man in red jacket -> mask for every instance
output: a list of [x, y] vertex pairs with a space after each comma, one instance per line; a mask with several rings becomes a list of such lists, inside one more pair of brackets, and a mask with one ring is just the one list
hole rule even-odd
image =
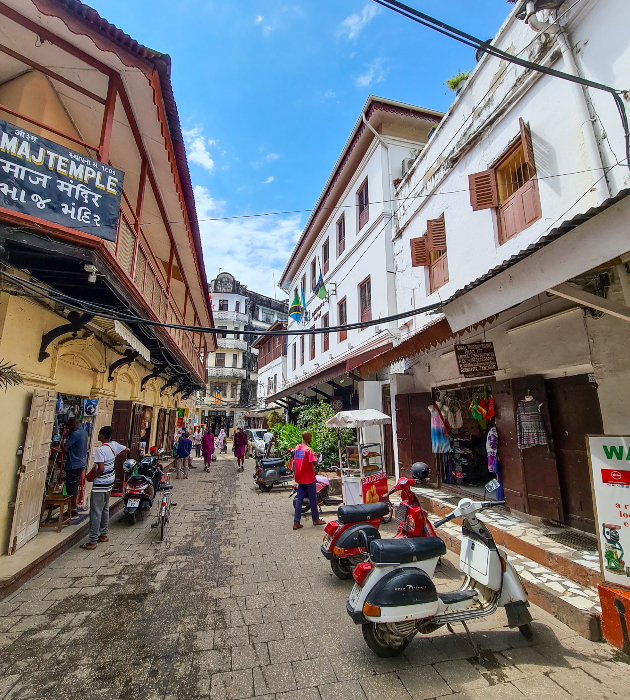
[[310, 446], [312, 436], [310, 432], [306, 431], [302, 433], [302, 443], [295, 447], [294, 466], [294, 472], [295, 480], [298, 485], [293, 530], [298, 530], [304, 526], [300, 523], [303, 498], [308, 497], [314, 525], [325, 525], [326, 521], [320, 519], [317, 504], [316, 478], [314, 468], [314, 464], [319, 460], [319, 453], [314, 453]]

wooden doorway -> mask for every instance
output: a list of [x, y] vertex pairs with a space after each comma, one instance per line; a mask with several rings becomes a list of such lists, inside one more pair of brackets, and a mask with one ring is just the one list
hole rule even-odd
[[[129, 443], [133, 403], [130, 401], [120, 401], [116, 400], [114, 404], [111, 427], [112, 427], [112, 439], [126, 447], [131, 447]], [[126, 456], [122, 453], [116, 457], [115, 466], [115, 480], [112, 489], [112, 495], [122, 494], [125, 477], [123, 465]]]
[[[388, 476], [395, 476], [395, 465], [393, 445], [393, 432], [391, 423], [383, 426], [384, 443], [383, 447], [385, 460], [386, 472]], [[391, 408], [391, 389], [389, 384], [382, 384], [382, 412], [391, 417], [392, 413]]]
[[596, 531], [589, 468], [586, 447], [586, 434], [604, 434], [603, 424], [596, 384], [590, 381], [587, 374], [568, 377], [562, 377], [545, 381], [549, 405], [549, 410], [559, 476], [565, 525], [591, 533]]
[[396, 420], [396, 437], [398, 449], [399, 476], [410, 476], [411, 465], [415, 462], [424, 462], [430, 467], [431, 480], [437, 483], [437, 470], [435, 456], [432, 451], [431, 438], [430, 414], [427, 407], [433, 402], [430, 392], [418, 393], [397, 395], [395, 400]]

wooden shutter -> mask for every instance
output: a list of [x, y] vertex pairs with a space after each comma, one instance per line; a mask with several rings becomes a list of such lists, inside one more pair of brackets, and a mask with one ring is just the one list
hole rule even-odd
[[469, 184], [471, 205], [474, 211], [498, 207], [499, 201], [496, 173], [494, 169], [489, 170], [469, 175]]
[[117, 254], [119, 263], [128, 275], [131, 275], [133, 256], [135, 244], [135, 237], [131, 229], [123, 218], [121, 220], [118, 235], [118, 252]]
[[519, 191], [521, 193], [524, 221], [524, 228], [528, 227], [542, 216], [540, 199], [537, 182], [535, 178], [526, 183]]
[[410, 243], [411, 247], [412, 267], [424, 266], [428, 266], [430, 262], [429, 257], [429, 253], [427, 241], [427, 236], [421, 236], [423, 237], [411, 239]]
[[524, 153], [525, 161], [529, 167], [529, 174], [532, 178], [536, 172], [533, 147], [532, 143], [531, 132], [529, 127], [522, 118], [519, 118], [520, 131], [523, 151]]
[[447, 249], [445, 223], [444, 214], [440, 218], [427, 221], [427, 247], [429, 251], [444, 251]]

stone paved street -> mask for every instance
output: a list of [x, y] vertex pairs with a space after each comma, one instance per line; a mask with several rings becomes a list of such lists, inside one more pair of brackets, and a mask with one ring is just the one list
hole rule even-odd
[[[157, 531], [150, 528], [154, 515], [132, 526], [116, 517], [110, 531], [110, 541], [91, 553], [75, 547], [0, 604], [0, 698], [119, 698], [164, 699], [209, 697], [215, 700], [238, 700], [255, 696], [269, 700], [421, 700], [449, 696], [455, 700], [625, 698], [630, 680], [630, 667], [617, 660], [612, 647], [588, 642], [544, 612], [532, 606], [534, 638], [530, 644], [518, 632], [507, 629], [503, 611], [472, 626], [474, 638], [483, 651], [484, 666], [477, 666], [472, 648], [462, 635], [440, 630], [429, 638], [416, 638], [399, 659], [379, 659], [366, 648], [359, 627], [353, 625], [344, 609], [352, 583], [337, 581], [319, 550], [324, 528], [313, 528], [308, 519], [302, 531], [292, 532], [291, 500], [285, 488], [262, 494], [253, 488], [251, 460], [242, 474], [236, 474], [234, 461], [220, 456], [210, 475], [197, 468], [187, 481], [175, 481], [170, 542], [157, 545]], [[455, 556], [450, 555], [438, 568], [437, 580], [442, 591], [455, 586], [459, 579]]]

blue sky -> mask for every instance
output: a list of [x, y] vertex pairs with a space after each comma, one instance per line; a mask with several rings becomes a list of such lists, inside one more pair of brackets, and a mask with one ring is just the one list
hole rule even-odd
[[[475, 66], [473, 51], [367, 0], [181, 0], [177, 3], [158, 0], [90, 0], [99, 13], [141, 43], [172, 56], [172, 80], [187, 147], [199, 218], [235, 216], [265, 212], [309, 209], [314, 206], [369, 93], [445, 112], [453, 99], [443, 82], [457, 72]], [[208, 279], [213, 278], [221, 268], [229, 271], [253, 290], [274, 296], [272, 269], [277, 280], [309, 214], [297, 214], [216, 222], [200, 221]], [[413, 6], [486, 40], [494, 35], [512, 7], [504, 0], [413, 0]]]

